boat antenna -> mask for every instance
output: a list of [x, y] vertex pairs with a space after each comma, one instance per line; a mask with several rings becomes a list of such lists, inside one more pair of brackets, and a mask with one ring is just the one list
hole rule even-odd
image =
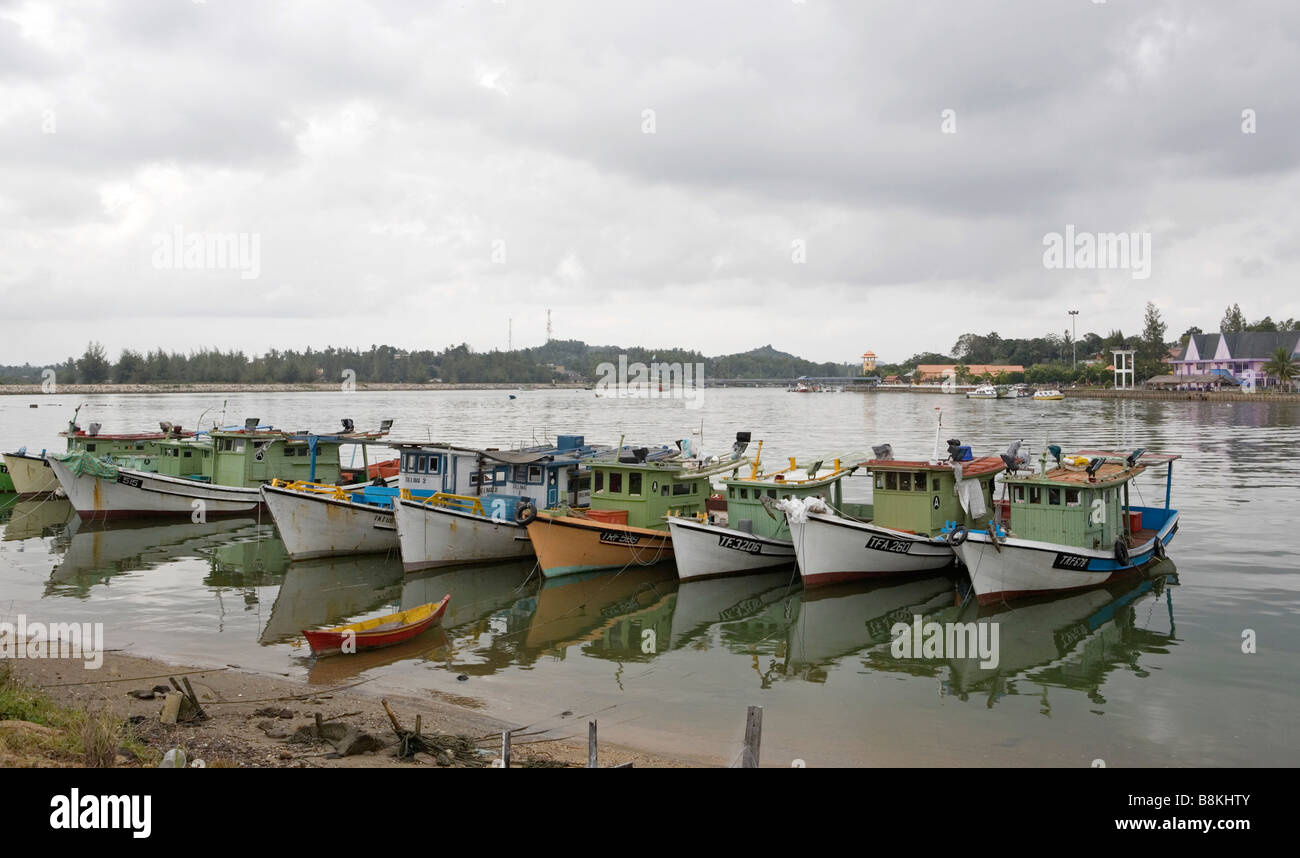
[[942, 407], [935, 407], [937, 421], [933, 452], [930, 464], [935, 465], [939, 464], [939, 457], [938, 453], [939, 449], [940, 437], [942, 433]]

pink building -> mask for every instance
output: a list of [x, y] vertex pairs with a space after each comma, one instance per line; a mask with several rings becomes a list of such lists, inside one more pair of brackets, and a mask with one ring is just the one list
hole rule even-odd
[[1283, 348], [1295, 359], [1300, 356], [1300, 331], [1285, 332], [1251, 332], [1202, 334], [1192, 335], [1178, 357], [1170, 362], [1175, 380], [1186, 378], [1190, 385], [1215, 376], [1230, 384], [1238, 384], [1253, 372], [1256, 386], [1274, 386], [1278, 381], [1264, 374], [1262, 366], [1271, 358], [1278, 348]]

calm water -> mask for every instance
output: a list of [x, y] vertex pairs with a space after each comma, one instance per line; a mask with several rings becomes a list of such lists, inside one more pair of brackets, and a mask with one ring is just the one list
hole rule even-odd
[[[226, 664], [328, 684], [367, 678], [371, 689], [426, 694], [471, 706], [545, 736], [581, 735], [596, 716], [603, 740], [730, 762], [738, 755], [747, 705], [764, 705], [763, 763], [1064, 765], [1295, 765], [1300, 762], [1300, 561], [1292, 507], [1300, 484], [1300, 407], [1288, 404], [1118, 401], [988, 402], [928, 395], [860, 394], [793, 395], [774, 390], [709, 390], [696, 411], [676, 401], [596, 399], [590, 391], [541, 391], [501, 392], [0, 397], [0, 448], [61, 448], [57, 433], [81, 401], [81, 425], [97, 420], [109, 431], [144, 431], [165, 419], [193, 427], [204, 410], [230, 424], [252, 415], [285, 428], [331, 431], [347, 416], [363, 429], [391, 416], [398, 437], [502, 446], [577, 431], [596, 441], [667, 442], [702, 430], [705, 452], [724, 452], [738, 429], [764, 440], [768, 466], [791, 454], [841, 454], [889, 441], [899, 456], [926, 457], [933, 446], [935, 405], [944, 406], [944, 438], [957, 437], [987, 455], [1022, 437], [1037, 453], [1045, 439], [1071, 447], [1147, 448], [1183, 454], [1174, 471], [1174, 501], [1184, 520], [1170, 552], [1177, 583], [1144, 582], [991, 612], [955, 607], [954, 580], [941, 576], [803, 594], [794, 570], [679, 585], [670, 565], [543, 585], [529, 562], [404, 577], [397, 558], [380, 556], [288, 563], [270, 522], [247, 519], [104, 527], [83, 525], [62, 500], [5, 502], [0, 515], [0, 619], [104, 622], [107, 647], [205, 665]], [[444, 628], [398, 648], [313, 663], [298, 633], [305, 627], [346, 622], [430, 601], [453, 594]], [[1000, 665], [984, 670], [973, 660], [894, 659], [888, 628], [914, 615], [999, 623]], [[1163, 479], [1149, 474], [1139, 479], [1141, 498], [1153, 504], [1163, 497]], [[848, 498], [868, 499], [868, 481], [852, 478]], [[1257, 653], [1241, 652], [1246, 628], [1257, 635]]]

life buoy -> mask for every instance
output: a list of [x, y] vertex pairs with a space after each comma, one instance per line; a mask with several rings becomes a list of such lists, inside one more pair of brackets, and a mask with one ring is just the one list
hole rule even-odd
[[957, 547], [963, 544], [966, 540], [968, 536], [968, 529], [963, 525], [958, 525], [947, 535], [946, 540], [950, 547]]
[[537, 508], [530, 502], [525, 501], [516, 505], [515, 512], [515, 517], [516, 523], [523, 525], [527, 525], [537, 518]]
[[1127, 544], [1123, 538], [1119, 538], [1115, 541], [1114, 548], [1114, 559], [1122, 566], [1128, 566], [1130, 561], [1129, 550]]

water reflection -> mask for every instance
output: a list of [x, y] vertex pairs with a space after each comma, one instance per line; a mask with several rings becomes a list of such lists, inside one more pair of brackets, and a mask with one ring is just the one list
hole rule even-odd
[[896, 622], [912, 622], [914, 615], [930, 615], [954, 602], [954, 581], [945, 575], [931, 575], [902, 581], [858, 582], [818, 589], [804, 596], [796, 624], [790, 630], [787, 675], [813, 682], [825, 682], [833, 665], [839, 660], [860, 652], [863, 663], [870, 669], [930, 676], [938, 672], [939, 664], [920, 661], [904, 662], [893, 658], [890, 652], [891, 629]]
[[70, 502], [62, 498], [49, 497], [36, 499], [18, 499], [16, 495], [3, 495], [4, 500], [0, 508], [0, 522], [4, 525], [3, 534], [0, 538], [4, 541], [18, 541], [32, 539], [54, 537], [64, 532], [78, 518]]
[[[1155, 576], [1003, 609], [998, 606], [967, 607], [958, 613], [960, 622], [998, 623], [999, 655], [997, 667], [983, 667], [978, 657], [948, 660], [950, 675], [945, 690], [964, 700], [977, 693], [983, 695], [990, 707], [1005, 695], [1028, 693], [1044, 697], [1044, 714], [1051, 714], [1044, 690], [1048, 686], [1082, 690], [1097, 705], [1106, 703], [1100, 689], [1111, 672], [1125, 668], [1140, 678], [1149, 674], [1140, 661], [1141, 656], [1165, 655], [1177, 641], [1175, 635], [1172, 586], [1177, 584], [1176, 567], [1167, 559], [1151, 570]], [[1166, 632], [1146, 628], [1148, 622], [1168, 627]], [[1020, 685], [1027, 681], [1034, 689], [1022, 692]]]

